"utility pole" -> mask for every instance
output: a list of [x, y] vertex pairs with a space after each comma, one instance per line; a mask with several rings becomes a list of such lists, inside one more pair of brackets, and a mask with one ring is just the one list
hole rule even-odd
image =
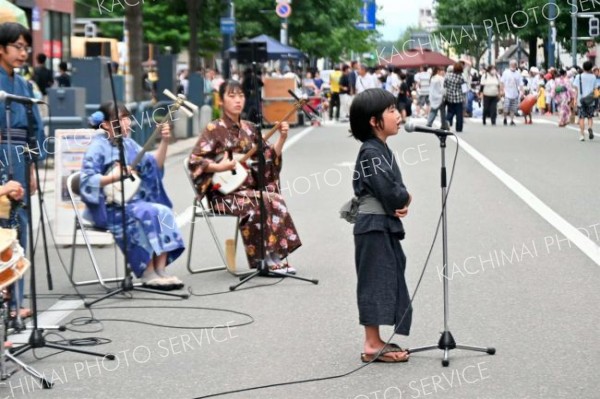
[[[227, 50], [231, 47], [233, 42], [231, 33], [223, 33], [222, 63], [222, 75], [225, 80], [229, 79], [231, 75], [230, 66], [230, 56]], [[234, 6], [232, 0], [223, 0], [227, 7], [226, 11], [225, 16], [234, 19]]]
[[281, 21], [280, 40], [281, 44], [288, 45], [288, 18], [283, 18]]
[[549, 17], [550, 23], [549, 27], [547, 52], [548, 56], [548, 67], [555, 66], [556, 62], [555, 57], [555, 49], [556, 33], [556, 29], [554, 20], [556, 19], [556, 0], [550, 0], [550, 4], [551, 4]]
[[577, 39], [578, 41], [577, 32], [577, 11], [578, 11], [577, 7], [577, 3], [573, 3], [572, 6], [572, 13], [571, 11], [572, 19], [572, 64], [573, 66], [577, 65]]

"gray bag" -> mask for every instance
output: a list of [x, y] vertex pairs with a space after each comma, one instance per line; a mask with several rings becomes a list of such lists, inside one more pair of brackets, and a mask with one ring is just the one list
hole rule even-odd
[[344, 203], [340, 209], [340, 217], [344, 219], [349, 223], [354, 224], [356, 220], [358, 213], [360, 202], [359, 197], [353, 197], [350, 201]]

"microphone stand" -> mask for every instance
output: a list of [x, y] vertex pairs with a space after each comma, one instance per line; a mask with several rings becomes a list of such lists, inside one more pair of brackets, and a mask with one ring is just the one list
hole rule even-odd
[[[40, 213], [40, 224], [42, 232], [42, 239], [46, 268], [46, 272], [48, 288], [51, 292], [53, 289], [53, 283], [48, 252], [46, 230], [44, 220], [44, 195], [39, 184], [40, 181], [39, 168], [37, 161], [40, 153], [40, 143], [37, 143], [36, 137], [30, 129], [29, 133], [27, 151], [29, 157], [36, 156], [32, 163], [38, 184], [38, 198]], [[29, 127], [34, 125], [34, 117], [32, 104], [26, 104], [26, 113]], [[35, 254], [33, 252], [31, 256], [32, 258]]]
[[258, 165], [257, 187], [259, 191], [260, 215], [260, 250], [261, 258], [256, 271], [249, 275], [240, 277], [240, 282], [230, 286], [230, 290], [233, 291], [247, 282], [258, 276], [265, 277], [279, 277], [290, 278], [310, 282], [314, 284], [318, 284], [318, 280], [305, 278], [286, 273], [278, 273], [270, 271], [266, 262], [265, 243], [265, 238], [266, 212], [263, 195], [264, 189], [265, 162], [263, 140], [261, 129], [262, 124], [261, 97], [259, 90], [256, 74], [256, 70], [257, 66], [255, 60], [252, 63], [252, 82], [255, 95], [257, 98], [257, 118], [258, 122], [256, 126], [257, 131], [256, 138]]
[[449, 297], [448, 274], [448, 259], [447, 236], [447, 219], [446, 215], [447, 203], [447, 177], [445, 161], [446, 140], [448, 135], [446, 132], [442, 133], [435, 133], [440, 141], [441, 157], [441, 181], [442, 203], [442, 239], [443, 261], [443, 279], [444, 313], [444, 330], [442, 333], [437, 345], [433, 345], [408, 349], [407, 353], [414, 353], [432, 350], [439, 349], [444, 351], [442, 363], [443, 367], [449, 367], [449, 351], [455, 349], [483, 352], [491, 355], [495, 355], [495, 348], [489, 347], [480, 347], [461, 345], [456, 344], [454, 338], [449, 330], [448, 324], [449, 316]]
[[[30, 350], [42, 348], [49, 348], [64, 351], [85, 354], [115, 360], [114, 354], [106, 354], [89, 351], [49, 342], [46, 341], [43, 333], [43, 329], [38, 329], [37, 306], [36, 273], [34, 250], [33, 224], [31, 206], [31, 189], [30, 191], [31, 178], [30, 169], [32, 165], [32, 157], [31, 152], [24, 157], [25, 165], [25, 175], [25, 198], [27, 201], [26, 208], [28, 224], [28, 242], [30, 258], [31, 276], [30, 284], [32, 308], [32, 331], [27, 344], [13, 351], [14, 358]], [[54, 385], [34, 370], [29, 367], [24, 369], [42, 382], [44, 388], [50, 388]], [[33, 118], [28, 116], [27, 143], [32, 142], [34, 136], [33, 127]], [[10, 111], [7, 99], [7, 131], [9, 146], [13, 143], [10, 140]], [[26, 104], [28, 115], [33, 115], [32, 104]], [[9, 147], [9, 155], [13, 149]]]
[[145, 292], [187, 299], [190, 294], [180, 294], [162, 291], [145, 287], [134, 286], [132, 276], [132, 272], [129, 265], [127, 253], [128, 243], [126, 207], [124, 182], [127, 178], [134, 180], [134, 176], [127, 173], [127, 164], [125, 154], [124, 142], [118, 109], [118, 106], [112, 73], [112, 66], [110, 62], [107, 65], [109, 73], [117, 123], [112, 125], [115, 133], [113, 138], [117, 144], [119, 154], [120, 172], [121, 198], [121, 225], [123, 237], [124, 249], [123, 253], [124, 259], [124, 277], [119, 288], [114, 289], [103, 296], [90, 302], [85, 302], [85, 307], [89, 307], [105, 299], [121, 293], [135, 291]]
[[[37, 141], [32, 129], [28, 129], [27, 144], [22, 155], [32, 161], [25, 173], [29, 176], [31, 165], [33, 166], [38, 184], [38, 203], [40, 215], [39, 224], [42, 231], [42, 240], [46, 269], [46, 274], [49, 291], [53, 291], [53, 283], [48, 252], [46, 232], [44, 218], [45, 211], [44, 200], [44, 195], [39, 184], [40, 180], [39, 173], [39, 167], [37, 162], [41, 145]], [[33, 110], [33, 103], [25, 103], [28, 126], [33, 126], [35, 120]], [[11, 326], [18, 332], [27, 329], [17, 311], [17, 316], [13, 321]], [[41, 330], [46, 330], [51, 329], [65, 331], [65, 326], [46, 326]], [[31, 251], [29, 255], [32, 259], [35, 257], [35, 251]], [[37, 310], [32, 305], [32, 314], [37, 314]], [[13, 175], [12, 165], [10, 167], [10, 180]], [[26, 206], [32, 206], [29, 200]], [[31, 199], [31, 195], [25, 198]], [[9, 151], [9, 158], [12, 156]], [[17, 308], [20, 306], [17, 303]]]

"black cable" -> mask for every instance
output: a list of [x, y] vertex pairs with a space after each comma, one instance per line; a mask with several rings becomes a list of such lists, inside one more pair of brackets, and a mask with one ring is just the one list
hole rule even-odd
[[[393, 332], [381, 350], [373, 356], [373, 360], [345, 373], [332, 376], [320, 377], [293, 381], [269, 384], [247, 388], [228, 391], [196, 397], [195, 399], [201, 399], [226, 395], [257, 390], [269, 388], [285, 386], [343, 378], [355, 373], [368, 366], [374, 362], [386, 346], [390, 344], [396, 333]], [[408, 310], [412, 308], [412, 304], [416, 296], [427, 268], [436, 242], [438, 237], [443, 215], [446, 209], [447, 199], [450, 192], [454, 175], [460, 145], [458, 137], [453, 134], [456, 138], [457, 144], [446, 195], [443, 199], [442, 204], [442, 209], [439, 216], [432, 242], [419, 278], [416, 285], [408, 307], [397, 324], [401, 324], [407, 314]]]
[[[84, 338], [68, 339], [59, 334], [54, 332], [50, 332], [45, 335], [45, 339], [46, 337], [56, 335], [61, 339], [52, 341], [46, 339], [47, 342], [58, 345], [67, 346], [92, 346], [105, 345], [113, 342], [112, 340], [104, 338], [98, 337], [90, 337]], [[36, 360], [42, 360], [59, 354], [65, 352], [64, 350], [58, 350], [52, 353], [45, 356], [39, 356], [35, 353], [35, 349], [33, 349], [33, 355]]]
[[[227, 326], [178, 326], [161, 324], [127, 319], [98, 319], [94, 318], [88, 320], [95, 320], [99, 322], [110, 321], [124, 322], [147, 325], [156, 327], [178, 329], [188, 329], [192, 330], [228, 328], [235, 327], [240, 327], [252, 324], [255, 319], [250, 314], [238, 311], [220, 308], [184, 306], [170, 306], [157, 305], [153, 306], [118, 306], [96, 307], [95, 310], [131, 309], [175, 309], [196, 310], [200, 310], [220, 312], [228, 313], [245, 317], [249, 319], [248, 321], [231, 324]], [[84, 316], [79, 318], [79, 320], [85, 320]]]
[[237, 289], [234, 291], [229, 290], [211, 293], [201, 294], [197, 294], [193, 292], [193, 287], [188, 287], [188, 291], [190, 295], [190, 296], [203, 297], [219, 295], [225, 294], [229, 294], [237, 291], [241, 291], [246, 290], [262, 287], [274, 286], [282, 282], [285, 278], [280, 279], [274, 283], [268, 284], [260, 284], [243, 288]]
[[[100, 319], [93, 317], [77, 317], [66, 323], [65, 326], [74, 325], [75, 327], [97, 323], [102, 324], [102, 322], [109, 321], [131, 323], [146, 325], [155, 327], [177, 329], [188, 329], [192, 330], [211, 329], [219, 329], [224, 328], [241, 327], [253, 324], [255, 320], [253, 316], [247, 313], [228, 309], [205, 307], [174, 306], [153, 305], [149, 306], [117, 306], [95, 307], [95, 310], [133, 309], [172, 309], [201, 310], [228, 313], [243, 316], [250, 320], [235, 324], [211, 326], [180, 326], [163, 324], [127, 319]], [[45, 311], [50, 312], [58, 311], [62, 312], [67, 311], [83, 311], [87, 309], [75, 308], [68, 309], [62, 308], [60, 309], [49, 309]], [[102, 331], [103, 329], [96, 331], [82, 331], [67, 327], [69, 331], [84, 333], [96, 333]]]

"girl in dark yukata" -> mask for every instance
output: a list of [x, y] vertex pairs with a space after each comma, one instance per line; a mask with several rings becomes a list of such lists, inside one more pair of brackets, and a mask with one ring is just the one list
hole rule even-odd
[[358, 279], [357, 288], [357, 298], [360, 324], [365, 328], [365, 339], [361, 361], [366, 362], [407, 362], [409, 353], [395, 344], [386, 344], [380, 337], [380, 325], [393, 325], [395, 334], [409, 335], [412, 313], [410, 298], [405, 279], [406, 258], [400, 243], [405, 234], [401, 218], [406, 217], [412, 198], [404, 185], [398, 163], [386, 142], [387, 138], [398, 133], [401, 121], [394, 96], [385, 90], [377, 88], [367, 90], [357, 95], [352, 103], [350, 111], [350, 124], [352, 136], [362, 142], [355, 166], [353, 188], [355, 196], [361, 199], [354, 228], [355, 260]]
[[[200, 136], [190, 156], [188, 165], [196, 185], [196, 190], [200, 198], [206, 195], [212, 209], [221, 214], [230, 214], [240, 217], [240, 229], [250, 268], [256, 268], [261, 261], [260, 224], [260, 209], [257, 170], [253, 168], [241, 186], [229, 194], [221, 194], [212, 182], [212, 177], [215, 172], [221, 172], [234, 169], [237, 163], [230, 159], [228, 153], [237, 154], [246, 154], [251, 150], [256, 140], [257, 130], [254, 124], [240, 118], [246, 99], [240, 83], [229, 79], [220, 86], [219, 93], [222, 103], [222, 117], [208, 124]], [[287, 262], [287, 256], [301, 246], [301, 242], [287, 206], [279, 189], [279, 174], [281, 170], [283, 147], [288, 136], [289, 126], [287, 122], [282, 122], [279, 128], [280, 135], [274, 145], [264, 142], [264, 154], [267, 166], [264, 176], [266, 190], [263, 190], [266, 220], [265, 229], [265, 260], [270, 272], [295, 274], [297, 270]], [[251, 158], [255, 166], [259, 157], [256, 153]]]

